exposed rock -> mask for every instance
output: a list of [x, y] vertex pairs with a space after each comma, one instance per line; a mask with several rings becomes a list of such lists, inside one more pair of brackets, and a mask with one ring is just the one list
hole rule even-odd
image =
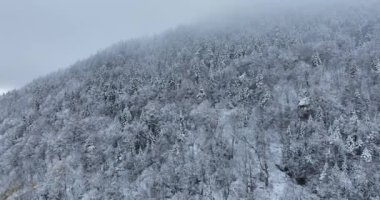
[[306, 98], [301, 99], [298, 104], [298, 114], [299, 118], [303, 120], [307, 120], [310, 116], [312, 114], [311, 103], [309, 98], [308, 97], [304, 97]]

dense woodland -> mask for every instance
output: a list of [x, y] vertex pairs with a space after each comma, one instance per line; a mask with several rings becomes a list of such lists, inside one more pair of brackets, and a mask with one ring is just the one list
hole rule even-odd
[[154, 37], [121, 42], [73, 65], [67, 69], [36, 80], [23, 88], [0, 97], [0, 199], [74, 199], [131, 199], [135, 200], [156, 199], [276, 199], [293, 200], [323, 199], [376, 200], [380, 198], [380, 5], [369, 3], [365, 5], [358, 4], [331, 9], [312, 9], [301, 12], [285, 12], [268, 16], [244, 15], [219, 24], [209, 22], [190, 26], [183, 26]]

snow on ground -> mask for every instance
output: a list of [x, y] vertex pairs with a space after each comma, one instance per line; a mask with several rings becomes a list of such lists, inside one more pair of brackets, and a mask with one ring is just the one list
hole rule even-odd
[[12, 90], [9, 88], [0, 87], [0, 96], [7, 93], [8, 92]]
[[270, 153], [269, 151], [270, 162], [268, 162], [269, 171], [271, 172], [269, 179], [271, 186], [270, 199], [277, 200], [282, 199], [280, 198], [284, 196], [285, 188], [288, 182], [286, 174], [280, 171], [275, 165], [276, 164], [280, 164], [282, 161], [282, 145], [280, 141], [279, 136], [275, 137], [271, 137], [270, 146]]

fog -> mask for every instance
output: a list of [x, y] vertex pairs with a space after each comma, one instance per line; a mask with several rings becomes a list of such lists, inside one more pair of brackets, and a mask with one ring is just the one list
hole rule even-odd
[[101, 49], [121, 40], [152, 35], [174, 27], [180, 24], [192, 23], [215, 12], [222, 12], [233, 6], [241, 5], [248, 2], [242, 0], [235, 1], [221, 0], [210, 0], [206, 1], [200, 0], [187, 1], [181, 0], [165, 0], [161, 1], [147, 0], [134, 1], [130, 0], [113, 0], [109, 1], [95, 0], [70, 0], [62, 1], [54, 0], [50, 1], [44, 0], [25, 1], [19, 0], [5, 0], [0, 2], [0, 53], [1, 57], [0, 68], [0, 93], [13, 88], [18, 88], [38, 77], [68, 66], [78, 60], [83, 59]]
[[0, 94], [8, 90], [21, 87], [36, 78], [45, 75], [58, 69], [68, 67], [75, 62], [85, 58], [101, 49], [119, 41], [134, 38], [153, 35], [182, 24], [188, 24], [203, 20], [218, 22], [225, 21], [216, 17], [224, 14], [237, 15], [244, 13], [257, 13], [264, 12], [275, 14], [286, 8], [300, 11], [307, 7], [318, 7], [317, 5], [331, 6], [340, 1], [298, 1], [290, 0], [280, 1], [276, 0], [270, 1], [228, 0], [194, 0], [190, 1], [180, 0], [164, 0], [160, 1], [148, 0], [133, 1], [129, 0], [113, 0], [109, 1], [93, 0], [83, 0], [79, 1], [71, 0], [62, 1], [54, 0], [49, 1], [45, 0], [24, 1], [20, 0], [5, 0], [0, 2], [0, 53], [1, 57], [0, 68]]

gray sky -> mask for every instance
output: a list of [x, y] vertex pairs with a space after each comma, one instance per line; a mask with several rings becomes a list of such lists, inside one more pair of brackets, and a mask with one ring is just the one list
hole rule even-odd
[[150, 35], [158, 33], [181, 24], [188, 24], [216, 13], [220, 13], [238, 5], [242, 5], [249, 0], [63, 0], [0, 0], [0, 94], [7, 90], [21, 87], [36, 78], [47, 74], [60, 68], [68, 67], [76, 61], [85, 58], [99, 50], [121, 40]]

